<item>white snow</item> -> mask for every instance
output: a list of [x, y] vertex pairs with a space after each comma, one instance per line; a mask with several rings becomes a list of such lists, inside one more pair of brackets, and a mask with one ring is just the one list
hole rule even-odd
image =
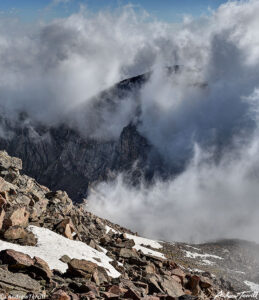
[[[166, 258], [165, 255], [157, 251], [155, 251], [145, 247], [143, 246], [149, 246], [155, 249], [159, 249], [163, 247], [162, 246], [159, 242], [145, 238], [129, 234], [126, 233], [126, 237], [129, 239], [130, 239], [134, 240], [135, 244], [134, 248], [137, 250], [141, 250], [144, 254], [153, 256], [165, 259]], [[110, 230], [115, 233], [121, 233], [110, 227], [111, 226], [106, 225], [106, 232], [107, 234]]]
[[185, 246], [189, 248], [191, 248], [195, 250], [200, 251], [200, 249], [193, 246], [189, 245], [186, 244]]
[[115, 230], [109, 226], [107, 225], [105, 226], [106, 232], [106, 234], [110, 233], [108, 232], [111, 231], [116, 234], [119, 233], [117, 230]]
[[162, 248], [162, 245], [156, 241], [145, 238], [144, 238], [137, 236], [129, 234], [126, 234], [126, 235], [128, 239], [133, 239], [136, 245], [140, 245], [149, 246], [155, 249], [158, 249]]
[[218, 259], [222, 260], [223, 258], [219, 256], [215, 255], [208, 254], [204, 254], [196, 253], [185, 250], [184, 250], [186, 254], [186, 257], [191, 258], [203, 258], [201, 259], [205, 258], [203, 259], [210, 258]]
[[205, 259], [203, 259], [202, 262], [203, 265], [214, 265], [215, 263], [209, 260]]
[[197, 258], [201, 258], [202, 262], [200, 262], [204, 265], [211, 265], [215, 264], [215, 263], [207, 259], [208, 258], [220, 259], [220, 260], [224, 259], [222, 257], [215, 255], [207, 254], [203, 254], [192, 252], [185, 250], [184, 250], [186, 254], [185, 256], [189, 258], [195, 259]]
[[[32, 257], [36, 256], [41, 258], [46, 261], [51, 269], [57, 269], [61, 271], [61, 272], [65, 272], [67, 268], [67, 264], [62, 262], [59, 260], [63, 255], [67, 255], [71, 258], [82, 259], [93, 262], [100, 266], [104, 267], [107, 271], [108, 275], [115, 278], [120, 276], [120, 274], [109, 262], [113, 260], [104, 254], [92, 248], [83, 242], [70, 240], [48, 229], [34, 226], [29, 226], [29, 230], [33, 232], [37, 238], [38, 242], [36, 246], [23, 246], [3, 241], [0, 241], [0, 250], [11, 249], [25, 253]], [[101, 261], [95, 260], [96, 257]]]
[[249, 281], [244, 281], [244, 283], [248, 286], [250, 287], [248, 288], [252, 289], [250, 290], [256, 293], [259, 293], [259, 284], [254, 283]]
[[132, 248], [135, 248], [137, 250], [141, 250], [144, 254], [149, 255], [150, 255], [164, 259], [166, 259], [165, 255], [157, 251], [155, 251], [145, 247], [143, 246], [149, 246], [155, 249], [159, 249], [162, 248], [162, 245], [156, 241], [145, 238], [144, 238], [129, 234], [126, 234], [127, 238], [129, 239], [133, 239], [135, 243], [135, 246]]
[[192, 268], [187, 268], [188, 271], [198, 273], [203, 273], [204, 271], [197, 268], [191, 269]]

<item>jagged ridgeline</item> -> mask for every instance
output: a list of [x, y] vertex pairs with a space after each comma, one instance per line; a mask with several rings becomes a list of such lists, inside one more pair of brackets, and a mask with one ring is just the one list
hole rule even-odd
[[7, 152], [0, 152], [0, 268], [0, 294], [3, 299], [11, 297], [41, 299], [106, 299], [211, 299], [222, 291], [217, 284], [217, 280], [208, 272], [203, 275], [198, 275], [179, 266], [171, 257], [170, 251], [165, 249], [163, 243], [135, 236], [131, 231], [109, 222], [85, 211], [81, 205], [74, 205], [66, 192], [60, 191], [53, 192], [38, 183], [33, 178], [20, 174], [22, 163], [20, 159], [8, 156]]
[[[24, 112], [20, 113], [19, 120], [12, 120], [6, 115], [0, 114], [0, 149], [5, 150], [11, 155], [22, 158], [25, 173], [35, 178], [42, 184], [46, 185], [55, 190], [59, 189], [66, 190], [73, 201], [79, 202], [86, 197], [89, 185], [114, 178], [119, 172], [123, 172], [128, 183], [136, 185], [142, 180], [147, 183], [152, 181], [154, 176], [166, 178], [168, 174], [175, 174], [181, 171], [183, 166], [179, 165], [179, 161], [173, 162], [169, 170], [169, 165], [165, 163], [155, 147], [138, 131], [140, 108], [139, 102], [141, 88], [149, 80], [152, 72], [124, 80], [93, 98], [91, 104], [81, 105], [64, 117], [64, 122], [59, 122], [50, 126], [35, 121]], [[98, 136], [98, 133], [92, 133], [100, 124], [104, 123], [103, 117], [107, 114], [112, 120], [119, 106], [126, 105], [125, 101], [129, 101], [134, 108], [131, 118], [116, 136]], [[166, 74], [171, 77], [177, 74], [180, 66], [166, 68]], [[75, 118], [79, 119], [79, 122], [75, 122]], [[105, 132], [105, 128], [99, 131]]]
[[[122, 130], [118, 138], [100, 139], [94, 138], [89, 134], [84, 134], [84, 130], [92, 130], [87, 128], [76, 129], [77, 126], [68, 120], [66, 123], [55, 125], [49, 127], [30, 120], [26, 114], [20, 114], [20, 121], [11, 121], [6, 117], [0, 116], [1, 126], [4, 130], [4, 135], [0, 135], [0, 149], [7, 150], [9, 154], [22, 158], [26, 174], [36, 178], [40, 183], [48, 186], [53, 189], [64, 189], [74, 201], [78, 202], [87, 196], [88, 186], [94, 183], [113, 178], [119, 172], [124, 172], [128, 178], [131, 184], [138, 184], [141, 179], [151, 181], [155, 173], [163, 174], [164, 170], [162, 159], [146, 139], [139, 133], [136, 125], [137, 121], [138, 109], [136, 104], [136, 113], [134, 117]], [[112, 112], [119, 101], [124, 101], [128, 94], [134, 93], [136, 102], [138, 98], [137, 95], [142, 85], [146, 82], [150, 75], [150, 73], [125, 80], [116, 85], [112, 88], [102, 93], [95, 99], [91, 113], [87, 118], [95, 118], [94, 122], [101, 122], [100, 108]], [[87, 110], [81, 107], [75, 114], [84, 114]]]

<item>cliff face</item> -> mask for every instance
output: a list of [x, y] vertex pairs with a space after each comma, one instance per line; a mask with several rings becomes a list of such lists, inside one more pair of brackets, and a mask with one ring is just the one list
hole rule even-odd
[[[45, 185], [49, 185], [52, 189], [66, 189], [70, 195], [73, 195], [73, 200], [77, 201], [86, 196], [89, 184], [110, 178], [117, 172], [128, 172], [130, 177], [139, 178], [143, 174], [145, 177], [145, 170], [148, 166], [148, 155], [151, 149], [146, 139], [139, 134], [135, 126], [131, 124], [124, 128], [118, 141], [112, 141], [102, 142], [83, 138], [79, 133], [63, 126], [56, 128], [52, 128], [46, 132], [38, 132], [31, 128], [17, 129], [11, 139], [0, 139], [0, 149], [6, 149], [10, 154], [21, 158], [24, 162], [24, 169], [26, 173], [35, 178], [41, 183]], [[134, 174], [131, 173], [134, 164]], [[153, 174], [149, 172], [149, 176]]]
[[[33, 124], [28, 117], [23, 115], [18, 122], [11, 122], [6, 118], [0, 117], [0, 128], [4, 128], [4, 134], [0, 134], [0, 149], [7, 150], [11, 155], [16, 156], [22, 159], [24, 163], [24, 172], [29, 175], [35, 178], [42, 184], [46, 185], [55, 190], [60, 189], [66, 190], [73, 200], [77, 202], [87, 196], [87, 192], [89, 185], [112, 178], [119, 172], [124, 172], [127, 179], [134, 184], [138, 184], [141, 178], [151, 180], [156, 169], [161, 169], [161, 163], [159, 156], [145, 138], [139, 134], [136, 125], [130, 122], [121, 132], [119, 138], [104, 140], [86, 137], [80, 130], [75, 130], [66, 125], [61, 125], [49, 127], [43, 126], [39, 124]], [[123, 101], [128, 92], [137, 94], [138, 90], [150, 74], [147, 74], [122, 81], [109, 90], [104, 92], [99, 95], [100, 100], [95, 102], [93, 110], [95, 119], [101, 122], [99, 112], [100, 107], [108, 111], [112, 111], [116, 106], [119, 101]], [[84, 109], [79, 113], [84, 114]]]

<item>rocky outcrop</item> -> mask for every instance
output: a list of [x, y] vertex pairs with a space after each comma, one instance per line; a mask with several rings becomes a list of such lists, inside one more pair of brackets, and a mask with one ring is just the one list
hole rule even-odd
[[[150, 248], [135, 249], [134, 235], [128, 236], [131, 232], [126, 229], [99, 218], [84, 210], [82, 205], [74, 205], [66, 193], [61, 191], [52, 192], [47, 188], [38, 184], [35, 180], [25, 175], [20, 175], [21, 163], [13, 158], [8, 156], [6, 152], [0, 152], [0, 163], [2, 183], [0, 192], [4, 200], [2, 207], [4, 214], [3, 226], [1, 230], [1, 239], [9, 242], [8, 247], [23, 245], [27, 235], [31, 234], [30, 242], [34, 239], [30, 249], [40, 247], [35, 236], [29, 226], [45, 227], [63, 236], [66, 241], [80, 241], [100, 252], [102, 256], [89, 259], [76, 257], [60, 256], [60, 261], [67, 265], [67, 269], [64, 273], [55, 269], [51, 270], [47, 262], [39, 255], [29, 255], [11, 248], [0, 251], [0, 289], [8, 297], [19, 295], [19, 297], [38, 297], [42, 296], [52, 299], [177, 299], [183, 297], [190, 299], [210, 299], [218, 293], [219, 289], [216, 283], [211, 281], [211, 275], [204, 277], [190, 273], [175, 263], [173, 259], [169, 259], [163, 254], [163, 248], [157, 253]], [[120, 276], [112, 277], [108, 270], [99, 263], [104, 255]], [[114, 227], [109, 231], [108, 225]], [[56, 247], [50, 243], [49, 247]]]

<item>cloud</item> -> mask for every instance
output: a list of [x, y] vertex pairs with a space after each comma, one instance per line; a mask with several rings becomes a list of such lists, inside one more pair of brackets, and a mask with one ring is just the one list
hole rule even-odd
[[[48, 125], [65, 122], [80, 129], [88, 137], [104, 140], [118, 138], [122, 128], [135, 118], [138, 109], [138, 129], [161, 154], [169, 168], [183, 167], [184, 171], [179, 177], [162, 182], [158, 179], [152, 187], [138, 189], [126, 186], [120, 175], [115, 183], [102, 183], [95, 190], [106, 198], [92, 194], [89, 199], [91, 209], [114, 221], [121, 222], [142, 232], [167, 239], [198, 240], [227, 236], [237, 236], [254, 239], [258, 216], [257, 193], [258, 138], [259, 40], [258, 34], [259, 22], [259, 2], [254, 0], [228, 2], [210, 15], [199, 19], [185, 18], [181, 24], [170, 24], [155, 21], [144, 13], [136, 12], [130, 5], [113, 12], [106, 11], [95, 14], [85, 10], [66, 18], [29, 26], [16, 20], [0, 19], [0, 106], [10, 118], [25, 110], [32, 119]], [[110, 97], [115, 105], [100, 105], [99, 93], [122, 79], [146, 72], [153, 70], [151, 78], [138, 93], [126, 94], [122, 99], [111, 93]], [[179, 72], [169, 74], [168, 67], [180, 65]], [[4, 134], [2, 125], [0, 135]]]
[[241, 238], [259, 241], [257, 233], [258, 223], [258, 159], [259, 155], [258, 138], [258, 122], [259, 80], [258, 73], [259, 55], [257, 31], [259, 27], [258, 15], [259, 9], [258, 1], [233, 1], [221, 6], [211, 17], [193, 21], [187, 20], [178, 31], [174, 33], [171, 43], [174, 62], [182, 66], [177, 74], [168, 75], [162, 67], [165, 63], [163, 57], [156, 60], [155, 70], [150, 80], [141, 90], [141, 112], [139, 130], [160, 152], [170, 167], [181, 166], [185, 169], [178, 177], [163, 181], [158, 179], [152, 187], [143, 185], [138, 189], [126, 185], [121, 174], [113, 183], [102, 183], [96, 187], [89, 199], [90, 209], [99, 214], [149, 236], [169, 240], [200, 242], [220, 238]]
[[259, 218], [258, 187], [259, 166], [258, 155], [259, 148], [258, 139], [244, 148], [239, 144], [242, 151], [234, 153], [233, 152], [226, 154], [219, 164], [214, 164], [210, 159], [211, 153], [203, 152], [196, 144], [195, 155], [185, 172], [173, 180], [163, 181], [157, 180], [153, 186], [136, 188], [126, 185], [121, 174], [114, 182], [100, 183], [90, 195], [88, 208], [95, 213], [147, 236], [168, 241], [184, 241], [196, 243], [225, 238], [241, 238], [259, 242], [258, 235]]

